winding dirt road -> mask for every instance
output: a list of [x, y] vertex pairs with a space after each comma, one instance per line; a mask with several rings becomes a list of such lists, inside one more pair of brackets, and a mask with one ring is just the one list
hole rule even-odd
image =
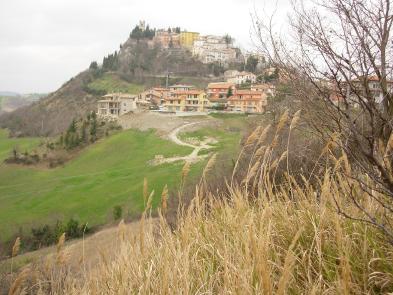
[[178, 134], [183, 130], [194, 125], [206, 123], [204, 120], [199, 122], [195, 122], [186, 124], [182, 126], [176, 128], [168, 134], [168, 138], [175, 143], [179, 145], [193, 148], [193, 151], [188, 155], [179, 157], [163, 158], [157, 158], [151, 163], [154, 165], [159, 165], [165, 163], [170, 163], [178, 161], [183, 161], [191, 163], [195, 163], [209, 156], [208, 154], [202, 155], [198, 155], [201, 150], [206, 149], [206, 150], [214, 148], [208, 144], [213, 142], [214, 144], [215, 140], [211, 138], [204, 139], [206, 140], [201, 141], [199, 145], [195, 145], [187, 142], [185, 142], [178, 137]]

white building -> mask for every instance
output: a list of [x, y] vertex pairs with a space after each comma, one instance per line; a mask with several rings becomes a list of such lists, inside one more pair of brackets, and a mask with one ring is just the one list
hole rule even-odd
[[108, 95], [103, 96], [103, 99], [98, 101], [98, 108], [97, 115], [106, 118], [112, 119], [117, 118], [122, 115], [128, 113], [137, 109], [137, 105], [138, 97], [137, 95], [118, 93], [106, 94]]
[[194, 42], [192, 54], [204, 63], [212, 63], [216, 62], [225, 65], [232, 61], [236, 61], [238, 50], [235, 48], [230, 40], [226, 40], [225, 37], [207, 35], [209, 36], [201, 36]]
[[187, 91], [191, 90], [195, 88], [194, 86], [190, 85], [174, 84], [176, 85], [173, 85], [169, 86], [169, 90], [172, 91]]
[[257, 78], [256, 75], [250, 72], [246, 72], [244, 71], [240, 72], [236, 71], [230, 71], [232, 72], [231, 75], [233, 76], [229, 76], [229, 72], [227, 75], [227, 82], [237, 84], [235, 85], [240, 85], [246, 83], [255, 83]]

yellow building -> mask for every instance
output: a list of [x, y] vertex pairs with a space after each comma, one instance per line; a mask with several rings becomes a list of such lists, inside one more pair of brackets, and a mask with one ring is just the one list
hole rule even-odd
[[196, 32], [181, 32], [180, 35], [180, 44], [183, 48], [184, 47], [191, 49], [193, 47], [194, 41], [198, 38], [200, 34]]
[[164, 103], [164, 107], [167, 111], [176, 112], [203, 112], [207, 111], [209, 100], [208, 100], [205, 92], [201, 90], [188, 90], [186, 91], [173, 91], [165, 98]]

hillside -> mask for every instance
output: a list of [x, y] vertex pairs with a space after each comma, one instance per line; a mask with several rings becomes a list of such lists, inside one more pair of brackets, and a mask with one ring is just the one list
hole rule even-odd
[[119, 51], [105, 57], [101, 66], [94, 62], [89, 68], [72, 78], [57, 90], [38, 102], [21, 108], [13, 112], [0, 116], [0, 127], [9, 129], [12, 136], [45, 136], [59, 134], [67, 128], [73, 118], [79, 118], [96, 108], [96, 102], [102, 95], [112, 91], [120, 91], [137, 93], [147, 87], [165, 84], [165, 77], [169, 71], [172, 78], [169, 82], [186, 82], [191, 78], [195, 84], [203, 86], [207, 84], [206, 77], [215, 71], [214, 67], [203, 64], [192, 57], [189, 51], [181, 49], [163, 49], [158, 46], [149, 46], [149, 40], [137, 40], [130, 38], [121, 46]]
[[[82, 241], [67, 244], [60, 238], [57, 247], [15, 258], [15, 265], [19, 268], [30, 261], [34, 262], [21, 269], [10, 289], [18, 290], [24, 288], [45, 294], [278, 294], [390, 294], [393, 290], [392, 246], [379, 229], [366, 223], [348, 219], [337, 213], [335, 202], [339, 202], [354, 219], [363, 217], [355, 205], [347, 202], [345, 175], [346, 161], [336, 162], [335, 169], [325, 168], [317, 182], [307, 180], [306, 174], [291, 172], [277, 187], [276, 171], [286, 156], [275, 152], [275, 148], [288, 148], [277, 145], [278, 139], [287, 139], [283, 128], [287, 120], [281, 119], [281, 124], [255, 128], [244, 141], [244, 145], [234, 168], [232, 180], [228, 179], [227, 184], [220, 189], [208, 189], [217, 173], [214, 167], [221, 161], [212, 156], [207, 163], [189, 209], [179, 211], [177, 226], [173, 227], [166, 220], [166, 195], [162, 193], [160, 200], [153, 198], [154, 202], [162, 204], [154, 208], [146, 205], [139, 224], [126, 224], [120, 220], [117, 229], [109, 229]], [[1, 266], [5, 269], [11, 267], [13, 260], [9, 259]], [[371, 214], [384, 214], [369, 205]], [[360, 198], [367, 195], [365, 191], [356, 190]], [[192, 132], [192, 136], [197, 137], [202, 135], [198, 132]], [[274, 141], [269, 141], [269, 133], [274, 136]], [[3, 281], [12, 282], [11, 275]], [[152, 213], [160, 217], [152, 219]]]
[[44, 94], [29, 94], [21, 95], [17, 93], [7, 92], [0, 92], [0, 114], [11, 112], [17, 109], [22, 107], [27, 106], [37, 101], [41, 98], [45, 96]]
[[[2, 244], [18, 233], [26, 237], [30, 237], [31, 229], [47, 224], [53, 226], [57, 220], [65, 221], [73, 218], [82, 223], [88, 222], [90, 226], [102, 225], [112, 221], [112, 211], [115, 206], [122, 206], [126, 218], [133, 218], [141, 213], [143, 205], [143, 199], [141, 195], [144, 177], [148, 178], [150, 188], [156, 191], [152, 206], [158, 205], [158, 197], [166, 184], [170, 190], [176, 190], [184, 163], [179, 157], [189, 157], [194, 150], [195, 140], [202, 142], [205, 137], [212, 138], [209, 149], [204, 148], [192, 157], [200, 156], [199, 159], [189, 159], [192, 163], [189, 176], [194, 179], [199, 176], [207, 155], [216, 152], [230, 165], [230, 160], [235, 156], [241, 136], [240, 129], [249, 123], [246, 116], [219, 118], [209, 116], [194, 118], [168, 118], [164, 115], [152, 114], [145, 118], [138, 114], [138, 125], [123, 126], [132, 129], [118, 132], [102, 139], [82, 150], [71, 160], [61, 166], [51, 169], [39, 166], [0, 165], [0, 230], [3, 234], [0, 238], [0, 260], [2, 256]], [[0, 160], [10, 155], [15, 146], [21, 152], [34, 150], [40, 142], [38, 138], [7, 138], [6, 132], [0, 130]], [[174, 141], [169, 135], [180, 127], [185, 128], [188, 124], [197, 124], [185, 130], [181, 129], [179, 137], [187, 143], [189, 138], [195, 138], [186, 145]], [[164, 160], [158, 164], [151, 163], [158, 155]], [[58, 206], [61, 201], [62, 207]]]

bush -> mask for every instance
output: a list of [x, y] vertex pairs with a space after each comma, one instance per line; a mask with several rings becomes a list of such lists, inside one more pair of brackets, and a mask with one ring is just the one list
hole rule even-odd
[[116, 206], [114, 206], [113, 211], [113, 216], [114, 220], [119, 220], [122, 216], [122, 207], [118, 205]]
[[65, 233], [67, 239], [71, 239], [78, 238], [82, 237], [83, 233], [87, 233], [91, 231], [85, 224], [79, 224], [79, 221], [72, 218], [65, 223], [59, 220], [52, 226], [47, 224], [33, 228], [31, 230], [31, 237], [24, 237], [23, 240], [26, 241], [26, 250], [34, 250], [39, 249], [43, 247], [49, 246], [57, 243], [60, 236]]

